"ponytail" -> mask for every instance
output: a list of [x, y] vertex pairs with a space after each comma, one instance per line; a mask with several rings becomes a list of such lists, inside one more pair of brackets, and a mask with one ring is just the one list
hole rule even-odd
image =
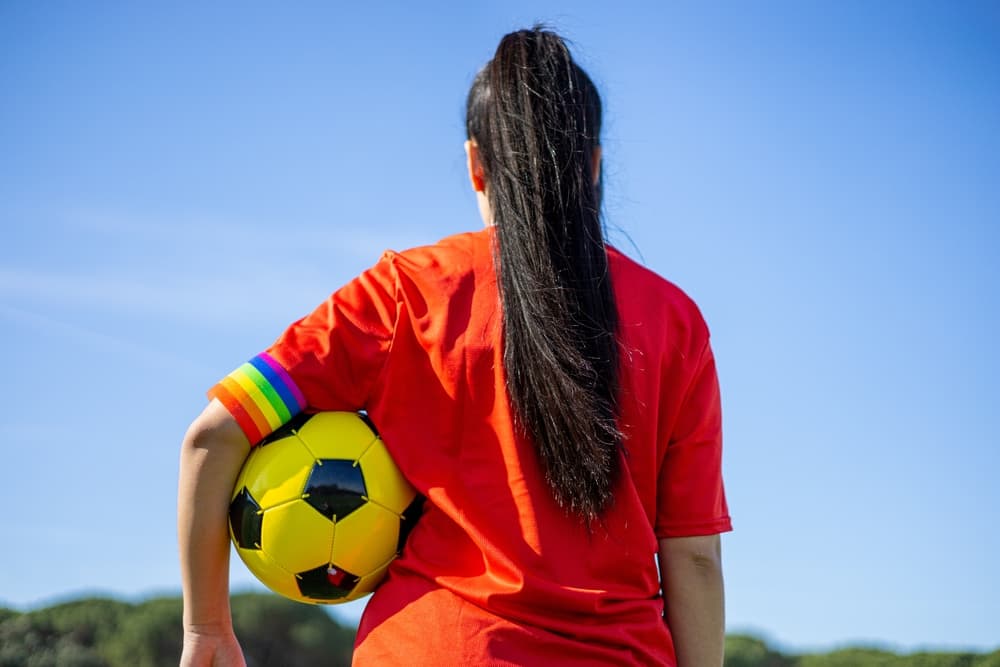
[[572, 58], [563, 40], [553, 33], [538, 27], [505, 35], [491, 61], [477, 76], [467, 100], [467, 134], [477, 144], [487, 183], [487, 193], [496, 230], [495, 262], [503, 314], [503, 364], [516, 427], [536, 444], [548, 486], [558, 504], [588, 521], [595, 520], [611, 501], [622, 437], [616, 422], [618, 381], [617, 317], [600, 217], [600, 187], [594, 183], [594, 149], [598, 148], [602, 106], [594, 84]]

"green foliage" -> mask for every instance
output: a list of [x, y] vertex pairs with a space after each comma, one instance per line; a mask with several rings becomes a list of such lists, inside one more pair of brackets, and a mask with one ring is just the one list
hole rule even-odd
[[279, 664], [295, 667], [319, 664], [328, 665], [350, 665], [355, 630], [339, 626], [320, 608], [293, 602], [277, 596], [265, 594], [245, 594], [233, 597], [232, 608], [234, 625], [249, 666], [276, 664], [276, 656], [281, 656]]
[[[27, 613], [6, 610], [0, 616], [0, 667], [173, 667], [178, 664], [182, 646], [181, 599], [176, 597], [152, 599], [136, 605], [105, 599], [83, 599]], [[266, 594], [243, 594], [232, 597], [234, 624], [249, 667], [280, 664], [295, 667], [302, 665], [350, 665], [354, 630], [340, 626], [320, 608], [304, 605]]]
[[969, 653], [932, 653], [922, 652], [908, 655], [905, 663], [906, 667], [974, 667], [978, 655]]
[[796, 661], [792, 658], [770, 649], [762, 639], [746, 635], [728, 635], [725, 641], [725, 667], [792, 667], [796, 666]]
[[893, 653], [879, 649], [865, 648], [846, 648], [833, 651], [826, 654], [801, 656], [798, 663], [798, 667], [902, 667], [899, 656]]
[[726, 637], [726, 667], [1000, 667], [1000, 651], [988, 654], [933, 652], [919, 652], [906, 655], [901, 655], [882, 649], [866, 647], [853, 647], [840, 649], [822, 654], [786, 655], [772, 649], [763, 641], [755, 637], [743, 635], [731, 635]]
[[178, 664], [182, 646], [181, 600], [175, 597], [153, 599], [134, 607], [120, 622], [117, 633], [106, 645], [105, 649], [111, 665], [131, 665], [135, 667], [172, 667]]
[[973, 663], [974, 667], [1000, 667], [1000, 649], [989, 654], [979, 656]]
[[109, 599], [88, 599], [63, 603], [30, 613], [13, 615], [0, 620], [0, 667], [46, 667], [50, 666], [69, 667], [104, 667], [111, 664], [106, 659], [100, 647], [115, 634], [120, 619], [130, 605]]
[[107, 667], [108, 663], [102, 657], [92, 646], [80, 642], [79, 634], [60, 630], [51, 615], [40, 614], [25, 614], [7, 619], [0, 624], [0, 667]]
[[89, 648], [97, 647], [110, 639], [116, 632], [121, 620], [132, 609], [130, 604], [106, 598], [89, 598], [62, 603], [25, 615], [50, 622], [53, 628], [60, 636], [68, 637], [73, 644]]
[[[820, 655], [809, 655], [801, 656], [796, 664], [799, 667], [981, 667], [985, 665], [992, 667], [1000, 667], [1000, 652], [988, 655], [968, 653], [933, 652], [919, 652], [901, 656], [885, 650], [866, 648], [847, 648]], [[992, 656], [998, 656], [995, 664], [987, 662]]]

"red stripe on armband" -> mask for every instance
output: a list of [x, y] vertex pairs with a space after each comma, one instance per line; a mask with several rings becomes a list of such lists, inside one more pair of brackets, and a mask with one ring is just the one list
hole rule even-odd
[[262, 430], [255, 419], [244, 407], [240, 400], [224, 385], [225, 379], [211, 388], [208, 392], [208, 397], [219, 400], [236, 421], [239, 426], [248, 439], [251, 445], [255, 445], [262, 440], [269, 431], [269, 429]]

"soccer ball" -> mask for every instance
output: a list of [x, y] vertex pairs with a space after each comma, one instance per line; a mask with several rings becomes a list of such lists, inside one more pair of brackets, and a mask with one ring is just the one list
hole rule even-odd
[[237, 552], [250, 571], [271, 590], [291, 599], [308, 603], [341, 603], [357, 599], [373, 591], [398, 553], [421, 511], [421, 499], [399, 471], [371, 423], [363, 415], [347, 412], [323, 412], [311, 415], [302, 415], [272, 434], [252, 450], [236, 482], [229, 510], [230, 533]]

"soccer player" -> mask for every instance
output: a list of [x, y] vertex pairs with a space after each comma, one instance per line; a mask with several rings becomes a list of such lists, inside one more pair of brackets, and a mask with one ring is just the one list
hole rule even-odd
[[366, 410], [403, 473], [426, 499], [423, 514], [364, 613], [355, 642], [356, 665], [667, 665], [721, 667], [725, 623], [719, 534], [731, 529], [721, 475], [720, 391], [707, 327], [696, 305], [677, 287], [605, 244], [601, 220], [601, 104], [596, 88], [557, 35], [539, 27], [506, 35], [468, 92], [466, 149], [469, 174], [485, 227], [420, 248], [388, 254], [285, 332], [271, 347], [213, 388], [209, 406], [190, 428], [182, 447], [179, 510], [185, 633], [184, 665], [242, 665], [229, 614], [227, 508], [235, 477], [252, 444], [299, 411]]

